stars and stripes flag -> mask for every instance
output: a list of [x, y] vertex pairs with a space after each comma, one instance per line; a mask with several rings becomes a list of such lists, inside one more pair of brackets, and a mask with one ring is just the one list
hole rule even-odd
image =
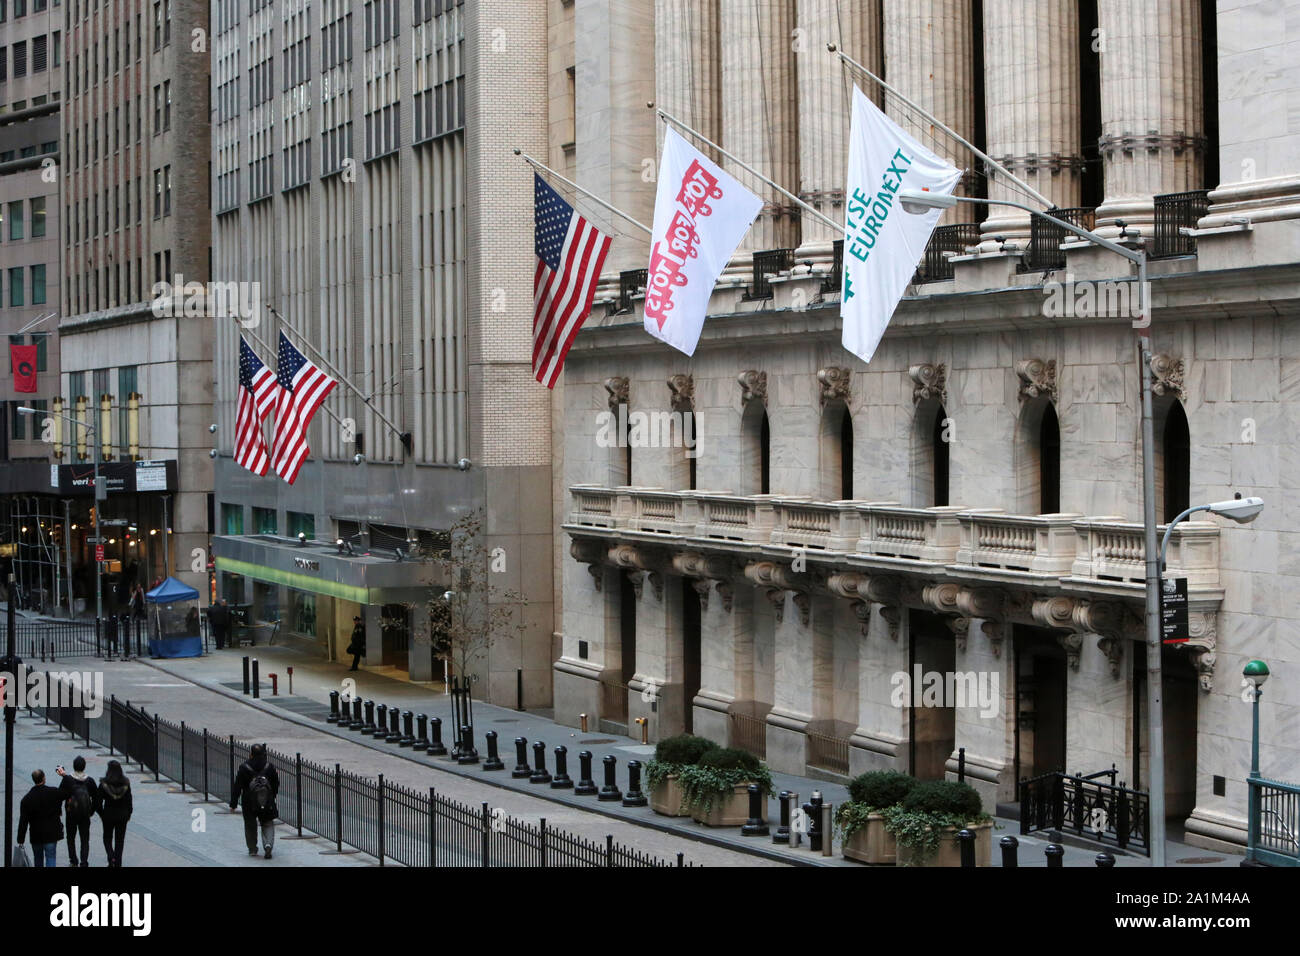
[[265, 475], [268, 469], [269, 457], [262, 424], [275, 408], [280, 390], [274, 374], [264, 365], [241, 335], [240, 339], [239, 380], [234, 457], [237, 464], [260, 476]]
[[612, 240], [586, 221], [535, 172], [535, 246], [537, 258], [534, 286], [534, 332], [533, 369], [537, 380], [552, 389], [555, 385], [572, 342], [590, 311], [601, 269]]
[[277, 381], [280, 391], [276, 414], [272, 459], [276, 471], [288, 484], [293, 484], [301, 467], [309, 452], [306, 434], [313, 415], [337, 382], [306, 359], [281, 332], [279, 338], [277, 366]]

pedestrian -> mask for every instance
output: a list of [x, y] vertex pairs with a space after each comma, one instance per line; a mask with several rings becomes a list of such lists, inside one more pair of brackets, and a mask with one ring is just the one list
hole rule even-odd
[[[61, 766], [56, 769], [61, 779], [58, 789], [64, 805], [70, 866], [77, 866], [79, 858], [81, 867], [89, 867], [89, 842], [91, 821], [98, 798], [96, 783], [85, 772], [86, 762], [84, 756], [78, 755], [73, 762], [73, 770], [70, 774]], [[81, 840], [81, 854], [77, 857], [76, 838], [79, 833]]]
[[357, 671], [360, 659], [366, 654], [366, 634], [364, 624], [360, 616], [355, 616], [353, 630], [350, 643], [345, 652], [353, 656], [351, 671]]
[[217, 650], [224, 649], [229, 632], [231, 613], [226, 601], [223, 597], [218, 604], [210, 608], [208, 613], [210, 629], [215, 640]]
[[46, 785], [44, 771], [38, 769], [32, 772], [33, 787], [20, 801], [20, 816], [16, 842], [21, 848], [30, 826], [34, 867], [57, 867], [57, 847], [63, 836], [60, 795], [58, 789]]
[[105, 636], [108, 647], [108, 655], [111, 659], [116, 652], [118, 640], [118, 621], [116, 615], [110, 614], [104, 621]]
[[101, 819], [104, 845], [109, 867], [121, 867], [124, 841], [127, 824], [132, 814], [133, 806], [130, 784], [117, 760], [109, 760], [105, 776], [99, 782], [97, 790], [97, 811]]
[[276, 803], [279, 787], [279, 778], [275, 767], [269, 762], [265, 746], [258, 743], [251, 748], [249, 759], [240, 768], [232, 784], [232, 794], [229, 806], [232, 811], [236, 808], [237, 803], [242, 805], [246, 844], [250, 855], [256, 855], [258, 847], [258, 830], [260, 826], [265, 859], [271, 860], [274, 842], [274, 822], [278, 814]]
[[133, 618], [137, 620], [144, 620], [146, 617], [146, 601], [144, 589], [138, 582], [133, 592], [131, 602], [131, 610]]

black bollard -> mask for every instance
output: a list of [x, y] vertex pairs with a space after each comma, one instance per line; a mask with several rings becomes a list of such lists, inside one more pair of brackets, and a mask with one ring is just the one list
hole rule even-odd
[[533, 744], [534, 760], [534, 768], [528, 779], [531, 784], [539, 784], [550, 783], [552, 778], [546, 768], [545, 744], [537, 741]]
[[428, 716], [422, 713], [417, 716], [416, 721], [417, 726], [416, 735], [416, 739], [413, 745], [414, 749], [421, 750], [427, 750], [428, 744]]
[[391, 744], [395, 744], [399, 742], [402, 736], [400, 726], [401, 711], [398, 707], [392, 706], [389, 712], [389, 732], [385, 738], [385, 742]]
[[527, 754], [527, 740], [523, 737], [517, 737], [515, 740], [516, 754], [516, 766], [512, 772], [511, 776], [515, 779], [522, 779], [530, 777], [533, 769], [529, 766]]
[[770, 829], [766, 821], [766, 814], [763, 805], [764, 800], [760, 785], [750, 784], [748, 788], [749, 808], [749, 818], [741, 830], [742, 836], [748, 836], [769, 835]]
[[473, 726], [466, 724], [461, 727], [461, 743], [457, 758], [458, 765], [467, 765], [479, 763], [480, 758], [474, 746], [473, 739]]
[[1012, 836], [1004, 836], [1000, 841], [1003, 868], [1010, 868], [1018, 867], [1018, 841], [1016, 837]]
[[385, 736], [387, 731], [387, 705], [381, 703], [377, 705], [376, 710], [374, 726], [370, 728], [368, 732], [372, 736], [381, 738]]
[[976, 868], [976, 834], [968, 829], [964, 828], [957, 833], [960, 851], [960, 866], [964, 868]]
[[242, 658], [243, 682], [243, 693], [246, 697], [251, 693], [250, 676], [250, 659], [247, 655]]
[[413, 723], [414, 715], [410, 710], [402, 712], [403, 733], [398, 742], [401, 747], [410, 747], [414, 744], [415, 740], [413, 729]]
[[604, 768], [604, 785], [598, 792], [598, 801], [613, 801], [622, 799], [622, 794], [616, 784], [616, 772], [617, 758], [612, 755], [606, 755], [602, 761]]
[[437, 756], [442, 756], [447, 754], [447, 750], [442, 740], [442, 722], [440, 717], [429, 717], [429, 743], [426, 750], [426, 755]]
[[561, 745], [554, 749], [556, 768], [556, 773], [549, 786], [553, 789], [568, 789], [574, 786], [573, 782], [567, 772], [567, 748]]
[[260, 699], [259, 663], [257, 659], [253, 659], [251, 664], [252, 670], [252, 696], [256, 699]]
[[375, 727], [375, 703], [371, 700], [364, 701], [364, 723], [361, 729], [361, 733], [365, 735], [372, 735]]
[[351, 702], [352, 718], [349, 723], [348, 729], [354, 731], [359, 731], [364, 727], [364, 723], [362, 715], [362, 702], [360, 698], [354, 697]]
[[779, 822], [777, 830], [773, 835], [773, 844], [779, 844], [788, 845], [790, 840], [790, 791], [784, 790], [778, 795], [779, 809]]
[[592, 755], [590, 751], [583, 751], [578, 754], [580, 767], [580, 778], [574, 789], [575, 795], [592, 795], [597, 793], [598, 789], [591, 778], [592, 772]]
[[488, 731], [485, 735], [487, 750], [487, 757], [482, 766], [483, 770], [487, 771], [504, 770], [504, 764], [499, 756], [498, 749], [498, 735], [496, 731]]
[[822, 814], [821, 810], [823, 799], [820, 791], [814, 790], [809, 802], [801, 805], [807, 822], [807, 829], [810, 851], [821, 852], [823, 838], [821, 820]]
[[335, 691], [331, 691], [329, 695], [330, 705], [330, 713], [326, 719], [328, 723], [338, 724], [339, 720], [339, 692]]
[[1116, 864], [1115, 857], [1109, 852], [1104, 851], [1097, 854], [1095, 858], [1095, 865], [1100, 868], [1113, 868]]
[[1058, 844], [1052, 843], [1047, 846], [1045, 850], [1048, 868], [1063, 868], [1063, 863], [1064, 847]]
[[637, 760], [629, 760], [628, 765], [628, 790], [622, 801], [622, 805], [628, 807], [641, 807], [647, 805], [647, 799], [641, 790], [640, 780], [641, 776], [641, 763]]

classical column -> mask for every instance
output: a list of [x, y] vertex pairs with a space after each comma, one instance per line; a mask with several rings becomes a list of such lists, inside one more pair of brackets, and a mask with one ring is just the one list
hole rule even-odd
[[[909, 0], [905, 3], [884, 3], [884, 36], [885, 80], [967, 140], [974, 142], [973, 45], [971, 0]], [[959, 167], [973, 168], [973, 162], [966, 150], [891, 95], [886, 95], [886, 113], [924, 144]], [[940, 220], [940, 224], [974, 222], [971, 206], [961, 203]], [[970, 185], [965, 177], [956, 190], [963, 195]]]
[[1105, 199], [1097, 211], [1097, 232], [1110, 237], [1118, 235], [1117, 218], [1149, 239], [1154, 235], [1154, 195], [1202, 188], [1205, 141], [1202, 114], [1199, 8], [1197, 0], [1134, 3], [1130, 0], [1098, 0], [1100, 54], [1102, 133], [1100, 146], [1104, 169]]
[[694, 705], [692, 727], [695, 734], [720, 742], [732, 742], [729, 712], [733, 704], [748, 705], [752, 700], [752, 663], [753, 629], [751, 601], [736, 602], [732, 581], [703, 578], [691, 581], [701, 600], [701, 686]]
[[[1079, 18], [1076, 0], [1045, 0], [1030, 4], [1009, 0], [986, 0], [983, 6], [987, 153], [1060, 208], [1079, 206], [1082, 166], [1079, 121]], [[1009, 246], [1025, 247], [1030, 233], [1029, 213], [1003, 207], [992, 207], [981, 229], [983, 236], [1006, 235]], [[989, 197], [1038, 204], [1000, 174], [990, 172]], [[994, 250], [999, 244], [986, 237], [983, 249]]]
[[[856, 83], [879, 103], [880, 88], [827, 52], [827, 43], [833, 43], [878, 76], [883, 72], [881, 0], [864, 0], [846, 5], [830, 0], [797, 0], [797, 24], [793, 44], [796, 55], [798, 99], [800, 198], [837, 222], [842, 222], [852, 87]], [[813, 217], [805, 215], [802, 224], [802, 242], [795, 256], [798, 261], [830, 262], [833, 241], [843, 235]]]
[[[610, 716], [601, 712], [602, 702], [600, 679], [601, 673], [618, 667], [619, 632], [618, 601], [620, 572], [605, 564], [609, 543], [595, 538], [573, 538], [567, 542], [561, 565], [563, 596], [563, 634], [562, 655], [553, 665], [555, 720], [567, 726], [579, 726], [578, 714], [585, 713], [592, 717], [591, 726], [596, 727], [600, 718]], [[587, 642], [586, 657], [581, 653], [580, 641]]]
[[[792, 38], [795, 24], [793, 0], [720, 0], [719, 17], [722, 57], [722, 140], [720, 145], [784, 188], [794, 191], [799, 186], [796, 72]], [[726, 160], [724, 167], [766, 200], [762, 211], [740, 245], [739, 254], [798, 246], [801, 218], [793, 204]]]
[[[721, 85], [719, 42], [719, 0], [655, 0], [654, 10], [655, 94], [657, 105], [717, 143], [721, 135]], [[665, 123], [656, 120], [658, 143], [661, 151]]]

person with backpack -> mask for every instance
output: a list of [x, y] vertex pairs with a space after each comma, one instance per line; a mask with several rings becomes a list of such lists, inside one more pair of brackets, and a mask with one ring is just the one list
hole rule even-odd
[[57, 847], [63, 836], [59, 793], [56, 788], [46, 785], [44, 772], [39, 769], [32, 772], [33, 787], [20, 801], [20, 815], [16, 843], [20, 848], [23, 844], [30, 826], [34, 867], [57, 867]]
[[246, 843], [250, 855], [256, 855], [258, 831], [260, 826], [265, 859], [271, 859], [274, 841], [274, 822], [278, 815], [276, 803], [279, 787], [279, 778], [275, 767], [269, 762], [265, 745], [257, 744], [252, 747], [248, 761], [242, 764], [233, 782], [230, 809], [235, 810], [237, 803], [242, 803]]
[[130, 784], [117, 760], [110, 760], [104, 777], [98, 782], [96, 811], [101, 818], [105, 851], [109, 867], [121, 867], [122, 857], [126, 826], [132, 814], [133, 806]]
[[[83, 756], [77, 755], [73, 763], [73, 772], [69, 774], [61, 765], [56, 771], [62, 779], [58, 788], [64, 807], [70, 866], [77, 866], [79, 858], [81, 867], [89, 867], [89, 847], [90, 827], [98, 797], [96, 783], [85, 772], [86, 762]], [[76, 839], [79, 833], [81, 841], [81, 853], [78, 859]]]

